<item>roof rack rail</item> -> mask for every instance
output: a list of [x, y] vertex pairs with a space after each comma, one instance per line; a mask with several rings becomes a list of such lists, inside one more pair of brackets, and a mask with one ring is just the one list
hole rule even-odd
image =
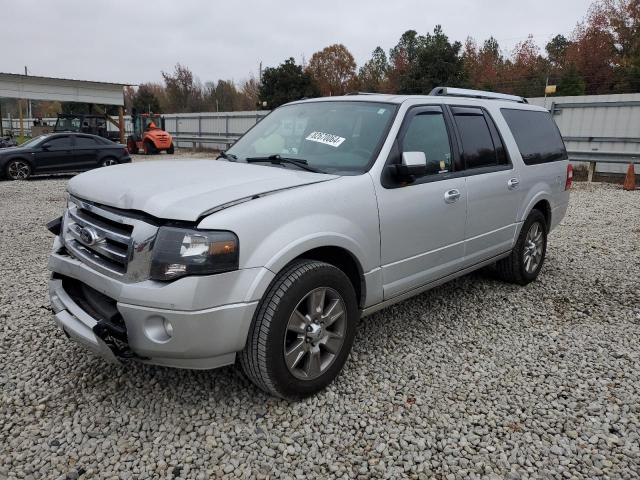
[[526, 98], [518, 96], [506, 94], [476, 90], [459, 88], [445, 87], [436, 87], [430, 92], [429, 96], [447, 96], [462, 97], [484, 99], [489, 99], [511, 101], [519, 103], [528, 103]]
[[349, 92], [344, 95], [346, 96], [365, 95], [382, 95], [374, 92], [363, 92], [357, 91], [355, 92]]

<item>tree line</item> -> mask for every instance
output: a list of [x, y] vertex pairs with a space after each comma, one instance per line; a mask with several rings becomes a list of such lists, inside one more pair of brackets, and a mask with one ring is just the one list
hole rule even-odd
[[[463, 42], [450, 40], [440, 25], [425, 35], [411, 29], [403, 33], [396, 44], [387, 51], [379, 46], [372, 52], [372, 57], [359, 67], [350, 51], [342, 44], [331, 45], [313, 54], [308, 61], [298, 64], [294, 58], [285, 59], [280, 65], [266, 68], [259, 79], [253, 78], [237, 83], [231, 80], [200, 82], [187, 66], [177, 64], [172, 72], [162, 72], [162, 83], [144, 83], [136, 89], [129, 87], [125, 90], [125, 105], [128, 111], [134, 108], [141, 112], [172, 113], [251, 110], [263, 108], [272, 109], [284, 103], [306, 97], [338, 95], [359, 91], [406, 94], [428, 94], [435, 86], [453, 86], [503, 92], [528, 97], [543, 96], [546, 84], [557, 85], [556, 95], [575, 95], [640, 92], [640, 0], [596, 0], [583, 18], [569, 35], [556, 35], [541, 49], [531, 35], [509, 52], [504, 52], [494, 37], [479, 42], [470, 37]], [[54, 111], [80, 110], [78, 104], [60, 105], [55, 102], [36, 102], [34, 113], [41, 109], [47, 116]]]
[[428, 94], [435, 86], [452, 86], [503, 92], [528, 97], [543, 96], [547, 84], [557, 86], [556, 95], [577, 95], [640, 92], [640, 0], [598, 0], [592, 4], [584, 19], [580, 21], [569, 36], [556, 35], [541, 49], [531, 36], [516, 45], [512, 52], [505, 55], [496, 39], [492, 37], [481, 43], [470, 37], [465, 42], [451, 41], [439, 25], [430, 33], [422, 35], [412, 29], [402, 34], [397, 44], [386, 53], [383, 48], [377, 47], [368, 61], [358, 69], [352, 55], [344, 45], [333, 45], [315, 53], [307, 65], [296, 65], [292, 57], [282, 64], [265, 71], [259, 91], [259, 98], [272, 107], [306, 96], [339, 95], [356, 91], [407, 94]]

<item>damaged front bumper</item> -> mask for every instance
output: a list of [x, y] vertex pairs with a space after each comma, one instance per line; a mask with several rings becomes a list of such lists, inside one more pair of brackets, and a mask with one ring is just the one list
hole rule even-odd
[[115, 354], [120, 350], [117, 348], [112, 348], [115, 346], [113, 342], [108, 343], [110, 339], [105, 335], [106, 338], [101, 338], [95, 331], [104, 332], [104, 329], [99, 326], [99, 322], [88, 314], [76, 304], [64, 289], [61, 279], [52, 278], [49, 283], [49, 294], [56, 324], [64, 331], [66, 335], [111, 363], [120, 363], [119, 357]]
[[112, 363], [131, 358], [146, 363], [188, 369], [211, 369], [234, 363], [236, 353], [244, 348], [247, 334], [258, 302], [257, 298], [274, 276], [271, 272], [263, 268], [241, 270], [210, 276], [186, 277], [167, 283], [149, 281], [126, 283], [103, 275], [68, 254], [57, 237], [48, 264], [52, 274], [49, 284], [49, 294], [57, 325], [71, 338]]

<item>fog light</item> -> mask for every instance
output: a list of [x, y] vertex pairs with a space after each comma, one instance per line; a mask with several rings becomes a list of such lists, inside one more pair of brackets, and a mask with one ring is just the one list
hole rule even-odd
[[173, 327], [171, 323], [165, 318], [163, 320], [163, 325], [166, 333], [168, 337], [172, 337], [173, 335]]
[[151, 340], [157, 343], [166, 343], [173, 337], [173, 326], [166, 318], [158, 315], [149, 316], [145, 321], [144, 330], [146, 336]]

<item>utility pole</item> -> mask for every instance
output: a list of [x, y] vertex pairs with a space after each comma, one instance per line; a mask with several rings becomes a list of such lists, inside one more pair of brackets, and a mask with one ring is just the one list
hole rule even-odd
[[23, 111], [22, 107], [23, 101], [24, 100], [20, 99], [18, 101], [19, 125], [19, 129], [21, 140], [20, 139], [21, 143], [23, 141], [24, 133], [24, 126]]
[[544, 103], [544, 107], [546, 110], [547, 100], [547, 90], [549, 83], [549, 78], [547, 74], [545, 86]]
[[[27, 114], [27, 118], [32, 118], [32, 102], [29, 98], [28, 103]], [[25, 75], [26, 76], [28, 76], [28, 71], [27, 66], [24, 67]]]
[[2, 102], [0, 99], [0, 138], [3, 138], [4, 136], [3, 125], [2, 106]]
[[260, 61], [259, 64], [259, 82], [261, 85], [262, 81], [262, 61]]

